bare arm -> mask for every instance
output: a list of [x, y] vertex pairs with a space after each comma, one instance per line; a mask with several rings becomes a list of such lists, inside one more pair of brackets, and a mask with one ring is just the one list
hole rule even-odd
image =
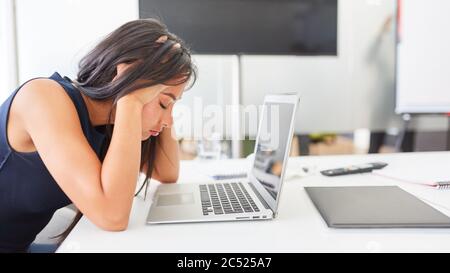
[[[179, 151], [179, 147], [177, 139], [176, 139], [174, 130], [171, 128], [165, 128], [161, 133], [156, 144], [156, 155], [154, 165], [154, 169], [151, 177], [163, 183], [174, 183], [178, 180], [179, 172], [179, 164], [180, 160]], [[147, 168], [146, 164], [143, 169], [144, 173]]]
[[21, 119], [37, 150], [47, 168], [61, 188], [86, 217], [101, 228], [108, 230], [124, 230], [127, 226], [134, 192], [139, 172], [141, 135], [141, 118], [143, 103], [130, 97], [121, 98], [117, 105], [113, 135], [105, 158], [102, 164], [90, 146], [82, 131], [76, 110], [72, 102], [60, 85], [50, 80], [36, 80], [27, 84], [18, 94], [14, 102], [19, 110]]

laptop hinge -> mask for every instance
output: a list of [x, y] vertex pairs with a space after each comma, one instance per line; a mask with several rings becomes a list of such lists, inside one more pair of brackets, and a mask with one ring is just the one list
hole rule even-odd
[[249, 186], [251, 187], [253, 191], [264, 206], [266, 209], [270, 209], [271, 210], [270, 206], [267, 203], [263, 198], [254, 185], [250, 182], [248, 182]]

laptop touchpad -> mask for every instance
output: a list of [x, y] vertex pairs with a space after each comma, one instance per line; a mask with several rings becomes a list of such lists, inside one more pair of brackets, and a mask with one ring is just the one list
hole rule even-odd
[[177, 194], [167, 194], [159, 195], [158, 201], [157, 202], [157, 206], [171, 206], [176, 205], [193, 204], [194, 202], [194, 198], [193, 193], [181, 193]]

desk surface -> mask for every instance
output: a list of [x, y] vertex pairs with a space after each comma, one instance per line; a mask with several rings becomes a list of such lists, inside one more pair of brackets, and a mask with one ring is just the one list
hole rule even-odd
[[[304, 186], [396, 185], [415, 195], [445, 214], [450, 216], [450, 190], [439, 190], [426, 186], [403, 182], [392, 177], [423, 182], [433, 180], [441, 180], [450, 179], [450, 152], [431, 152], [429, 153], [414, 153], [363, 155], [294, 157], [289, 159], [288, 168], [290, 172], [302, 167], [307, 167], [312, 170], [310, 175], [302, 177], [287, 177], [281, 195], [278, 218], [268, 221], [200, 223], [149, 225], [144, 225], [153, 194], [159, 183], [152, 182], [146, 202], [140, 197], [136, 197], [133, 206], [128, 229], [122, 232], [109, 232], [99, 229], [84, 216], [60, 247], [57, 252], [279, 252], [450, 252], [450, 229], [329, 229], [304, 191]], [[246, 165], [245, 160], [226, 160], [215, 162], [182, 161], [179, 183], [212, 181], [207, 174], [213, 171], [243, 169]], [[319, 174], [318, 170], [361, 163], [366, 163], [373, 161], [383, 161], [390, 164], [381, 172], [384, 176], [373, 174], [362, 174], [338, 177], [326, 177]]]

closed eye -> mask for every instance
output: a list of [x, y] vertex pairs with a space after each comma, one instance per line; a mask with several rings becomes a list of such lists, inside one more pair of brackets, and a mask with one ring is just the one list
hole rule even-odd
[[163, 109], [167, 109], [166, 105], [165, 107], [161, 102], [159, 103], [161, 108]]

